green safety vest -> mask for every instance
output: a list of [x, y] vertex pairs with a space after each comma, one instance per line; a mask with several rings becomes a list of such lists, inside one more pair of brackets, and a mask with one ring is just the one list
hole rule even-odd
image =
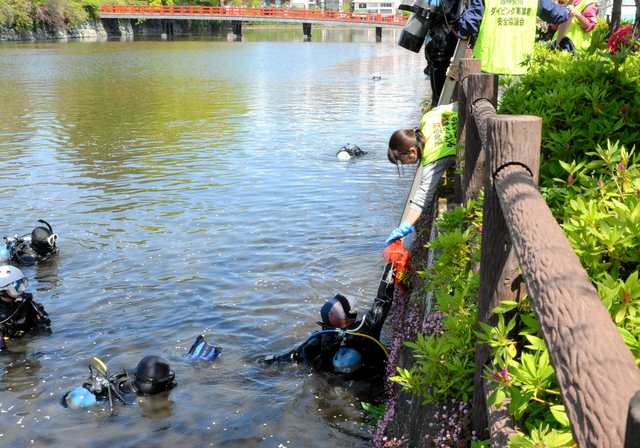
[[[587, 50], [591, 43], [591, 33], [585, 32], [579, 23], [578, 19], [574, 17], [565, 35], [565, 36], [570, 38], [573, 42], [576, 48], [582, 50]], [[579, 12], [582, 13], [587, 6], [595, 3], [595, 0], [581, 0], [580, 4], [574, 8]], [[557, 39], [558, 35], [558, 31], [556, 31], [554, 35], [554, 39]]]
[[450, 110], [433, 110], [426, 113], [421, 120], [422, 132], [425, 138], [425, 143], [422, 156], [422, 165], [424, 166], [435, 161], [447, 156], [456, 155], [457, 135], [457, 121], [458, 113]]
[[538, 5], [538, 0], [485, 0], [485, 10], [472, 57], [481, 59], [482, 71], [487, 73], [510, 74], [524, 74], [525, 68], [518, 65], [529, 55], [533, 53], [536, 29], [536, 20]]

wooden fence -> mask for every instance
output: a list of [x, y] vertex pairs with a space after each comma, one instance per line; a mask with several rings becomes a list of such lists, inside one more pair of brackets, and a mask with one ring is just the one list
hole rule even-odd
[[[479, 294], [477, 300], [479, 321], [495, 326], [499, 317], [490, 311], [504, 300], [518, 300], [524, 292], [523, 280], [540, 326], [542, 336], [548, 348], [577, 447], [640, 447], [640, 393], [633, 399], [640, 388], [640, 370], [576, 255], [537, 188], [540, 157], [542, 119], [534, 116], [496, 115], [498, 75], [480, 73], [480, 60], [461, 59], [458, 140], [465, 142], [464, 175], [462, 179], [462, 201], [475, 197], [484, 185], [484, 207]], [[490, 361], [490, 346], [478, 344], [476, 350], [473, 419], [474, 428], [483, 439], [491, 436], [492, 446], [504, 446], [515, 425], [503, 404], [502, 412], [485, 407], [490, 385], [483, 377], [483, 369]]]

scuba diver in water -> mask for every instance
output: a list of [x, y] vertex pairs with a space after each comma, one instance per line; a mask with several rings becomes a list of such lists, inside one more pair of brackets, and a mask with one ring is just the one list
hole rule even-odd
[[385, 267], [377, 294], [371, 307], [362, 319], [357, 320], [356, 301], [339, 294], [324, 304], [321, 310], [321, 321], [317, 322], [323, 329], [310, 335], [308, 339], [296, 348], [282, 355], [269, 355], [262, 361], [266, 364], [272, 364], [276, 362], [284, 362], [307, 363], [319, 370], [335, 373], [327, 380], [331, 384], [338, 384], [353, 380], [371, 380], [384, 374], [388, 355], [387, 351], [379, 341], [380, 334], [393, 300], [395, 270], [390, 262]]
[[31, 331], [39, 327], [50, 327], [50, 320], [43, 306], [34, 301], [32, 294], [25, 292], [28, 283], [27, 279], [17, 267], [8, 266], [0, 266], [0, 354], [6, 354], [10, 353], [7, 349], [5, 339], [20, 337], [23, 333]]
[[89, 381], [65, 394], [61, 400], [62, 406], [74, 409], [90, 407], [100, 402], [109, 402], [111, 410], [113, 410], [113, 401], [117, 399], [127, 405], [126, 395], [154, 395], [172, 388], [176, 386], [175, 374], [166, 360], [157, 356], [147, 356], [140, 360], [134, 372], [123, 371], [113, 375], [109, 374], [106, 365], [98, 359], [94, 358], [95, 366], [89, 365], [90, 374]]
[[361, 157], [367, 154], [367, 152], [362, 150], [357, 145], [348, 143], [340, 148], [336, 155], [338, 159], [342, 161], [346, 161]]
[[48, 227], [37, 226], [30, 234], [26, 234], [22, 236], [16, 235], [12, 238], [5, 235], [4, 237], [11, 264], [30, 265], [46, 261], [58, 252], [57, 241], [59, 236], [54, 233], [50, 224], [43, 220], [37, 221], [44, 224]]

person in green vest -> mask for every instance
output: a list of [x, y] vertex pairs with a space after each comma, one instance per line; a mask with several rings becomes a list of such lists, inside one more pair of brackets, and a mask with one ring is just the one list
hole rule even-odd
[[[570, 9], [569, 15], [571, 19], [560, 26], [554, 25], [549, 26], [555, 30], [554, 39], [551, 43], [552, 48], [572, 52], [576, 49], [584, 51], [588, 49], [591, 43], [592, 31], [597, 24], [597, 8], [594, 0], [569, 0], [567, 7]], [[558, 0], [562, 5], [565, 0]]]
[[468, 39], [477, 34], [473, 56], [482, 60], [482, 71], [488, 73], [519, 75], [524, 73], [525, 68], [519, 64], [533, 53], [536, 29], [536, 16], [545, 21], [552, 24], [560, 24], [566, 22], [569, 18], [570, 8], [559, 5], [550, 0], [471, 0], [469, 7], [462, 16], [459, 22], [459, 34], [462, 39]]
[[420, 186], [411, 202], [410, 209], [406, 218], [398, 228], [394, 229], [386, 241], [387, 246], [397, 239], [414, 232], [414, 224], [425, 210], [428, 210], [437, 186], [444, 172], [453, 165], [455, 161], [457, 138], [457, 103], [441, 106], [427, 112], [421, 119], [421, 128], [396, 130], [389, 139], [388, 160], [395, 165], [408, 165], [421, 163], [423, 168]]

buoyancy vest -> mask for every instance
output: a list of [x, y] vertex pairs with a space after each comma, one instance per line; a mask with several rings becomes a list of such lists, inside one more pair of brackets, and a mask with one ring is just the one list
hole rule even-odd
[[425, 142], [422, 155], [422, 166], [426, 165], [447, 156], [456, 155], [457, 135], [457, 105], [449, 105], [445, 107], [440, 107], [427, 112], [421, 119], [422, 132], [425, 138]]
[[[584, 31], [577, 18], [575, 16], [564, 36], [571, 39], [577, 49], [583, 50], [587, 50], [591, 43], [591, 34]], [[595, 0], [581, 0], [577, 6], [574, 6], [574, 9], [581, 13], [591, 4], [595, 4]], [[554, 39], [557, 39], [558, 35], [558, 31], [556, 31], [554, 35]]]
[[525, 68], [518, 65], [529, 55], [533, 53], [535, 41], [536, 23], [538, 0], [485, 0], [485, 9], [474, 50], [473, 56], [482, 60], [482, 71], [487, 73], [510, 74], [524, 74]]

